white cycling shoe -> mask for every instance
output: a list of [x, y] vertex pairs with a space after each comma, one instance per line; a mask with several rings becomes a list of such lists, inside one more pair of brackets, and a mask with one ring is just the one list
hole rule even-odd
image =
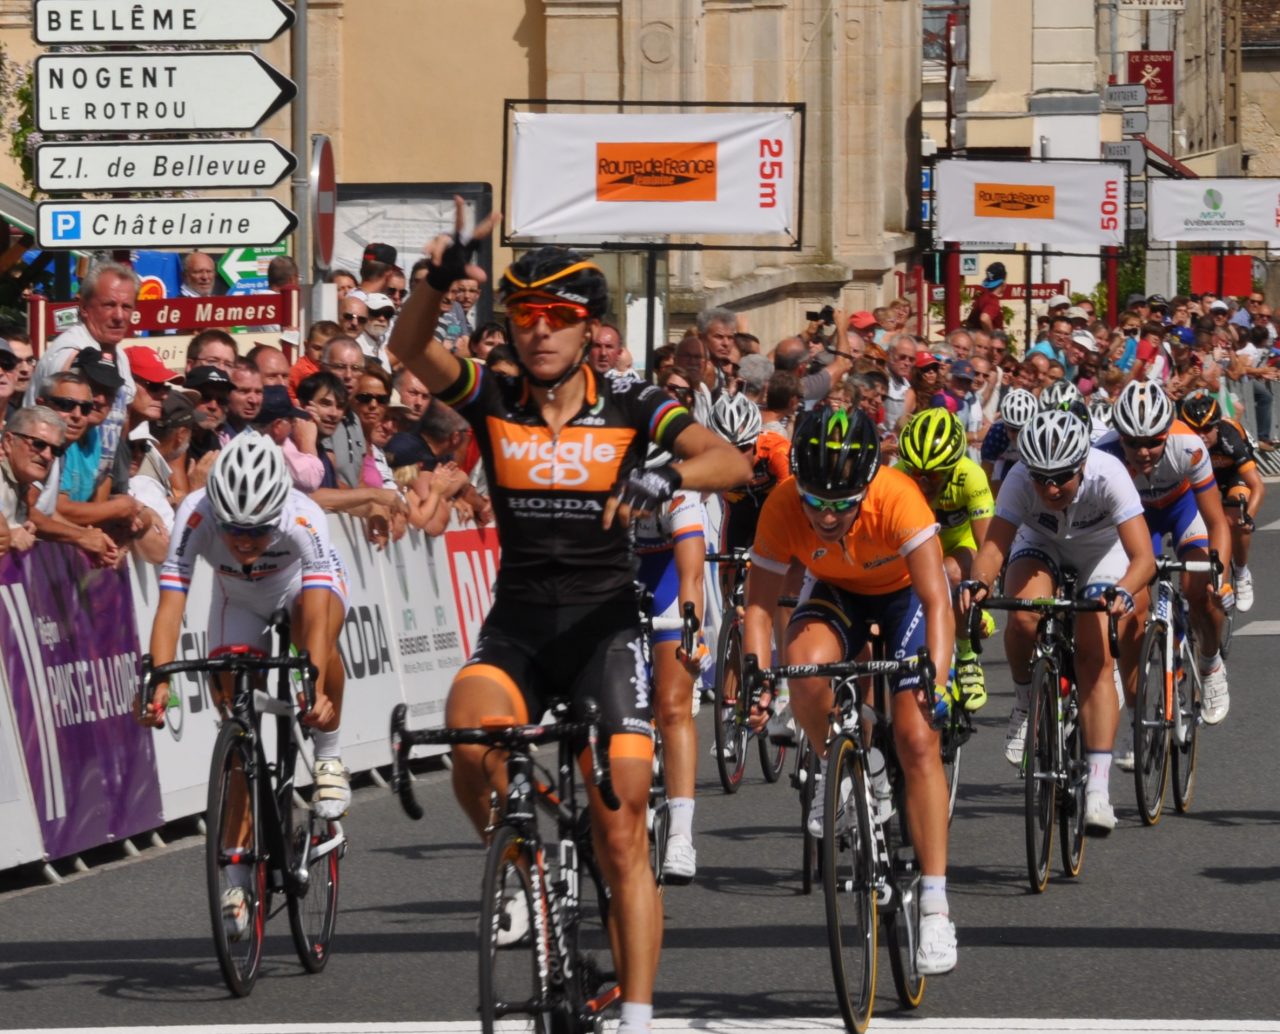
[[351, 801], [351, 791], [349, 781], [349, 772], [338, 758], [325, 758], [317, 760], [315, 767], [315, 787], [312, 797], [312, 809], [316, 816], [325, 820], [336, 820], [347, 814]]
[[1021, 767], [1025, 751], [1028, 719], [1028, 712], [1016, 706], [1011, 711], [1004, 747], [1004, 756], [1009, 763], [1016, 767]]
[[1204, 695], [1202, 713], [1203, 721], [1209, 725], [1216, 725], [1222, 722], [1228, 714], [1230, 703], [1229, 690], [1225, 665], [1220, 662], [1212, 672], [1202, 673], [1203, 691]]
[[677, 833], [669, 837], [663, 861], [663, 883], [675, 885], [686, 885], [691, 883], [696, 873], [696, 851], [690, 839]]
[[934, 976], [947, 974], [956, 968], [958, 957], [957, 939], [955, 925], [946, 914], [935, 913], [920, 916], [919, 939], [916, 958], [917, 969], [922, 976]]
[[243, 888], [234, 886], [226, 889], [222, 896], [222, 912], [224, 928], [229, 941], [237, 942], [242, 939], [248, 927], [250, 912], [250, 907], [247, 892]]

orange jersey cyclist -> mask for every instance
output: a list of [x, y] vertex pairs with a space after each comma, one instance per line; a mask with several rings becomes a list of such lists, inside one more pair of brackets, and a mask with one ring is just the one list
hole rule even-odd
[[[881, 465], [877, 430], [863, 412], [824, 407], [803, 416], [792, 438], [792, 478], [779, 484], [764, 503], [753, 547], [747, 587], [744, 652], [769, 658], [773, 612], [790, 565], [802, 564], [808, 575], [788, 627], [785, 655], [787, 664], [829, 663], [857, 657], [867, 643], [871, 624], [878, 624], [891, 657], [906, 657], [925, 645], [939, 664], [938, 687], [922, 684], [916, 671], [895, 680], [891, 707], [895, 742], [906, 779], [908, 823], [921, 865], [919, 969], [924, 974], [948, 973], [956, 964], [956, 937], [946, 898], [948, 792], [941, 763], [939, 738], [930, 721], [937, 699], [948, 699], [945, 683], [955, 640], [951, 601], [935, 515], [908, 475]], [[792, 679], [791, 709], [813, 744], [825, 751], [834, 696], [829, 679]], [[822, 793], [816, 794], [809, 827], [823, 828]]]
[[[551, 701], [591, 695], [599, 702], [610, 737], [609, 756], [620, 810], [607, 810], [594, 786], [589, 787], [591, 821], [598, 859], [610, 889], [612, 939], [623, 1004], [620, 1031], [648, 1031], [663, 917], [648, 859], [646, 813], [652, 765], [651, 712], [626, 524], [634, 517], [664, 507], [680, 488], [717, 492], [747, 481], [750, 464], [663, 391], [635, 380], [609, 381], [584, 364], [592, 337], [609, 308], [606, 278], [598, 267], [564, 248], [544, 247], [523, 254], [505, 273], [497, 289], [505, 305], [520, 374], [513, 377], [492, 373], [476, 360], [456, 357], [433, 337], [444, 293], [456, 279], [485, 277], [470, 261], [478, 238], [489, 234], [496, 219], [484, 220], [470, 240], [461, 235], [462, 201], [458, 202], [458, 230], [430, 244], [431, 272], [405, 305], [391, 337], [390, 354], [471, 423], [488, 476], [502, 552], [493, 608], [484, 622], [473, 656], [454, 678], [445, 709], [449, 727], [476, 727], [503, 715], [536, 722]], [[460, 804], [482, 836], [490, 818], [490, 790], [504, 791], [505, 765], [485, 748], [454, 749], [453, 786]], [[674, 455], [674, 462], [647, 471], [642, 462], [650, 442]]]

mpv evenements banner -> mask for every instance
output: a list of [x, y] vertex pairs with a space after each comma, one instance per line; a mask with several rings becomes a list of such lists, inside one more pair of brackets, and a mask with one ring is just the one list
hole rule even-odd
[[754, 235], [785, 234], [792, 236], [792, 199], [798, 173], [794, 123], [796, 111], [747, 114], [515, 114], [510, 225], [511, 237], [534, 238], [613, 235], [714, 234]]
[[937, 234], [943, 241], [977, 241], [1054, 246], [1124, 245], [1126, 225], [1126, 179], [1123, 165], [1108, 163], [1034, 162], [992, 162], [945, 160], [938, 163], [936, 175]]
[[1169, 180], [1151, 179], [1149, 189], [1149, 238], [1154, 241], [1182, 242], [1259, 241], [1280, 241], [1280, 179], [1238, 179]]

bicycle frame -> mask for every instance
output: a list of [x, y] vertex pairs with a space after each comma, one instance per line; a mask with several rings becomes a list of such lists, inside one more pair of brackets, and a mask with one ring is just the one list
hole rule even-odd
[[[1211, 551], [1208, 561], [1182, 561], [1162, 555], [1156, 558], [1157, 570], [1152, 584], [1154, 588], [1150, 619], [1164, 622], [1165, 636], [1164, 721], [1170, 727], [1177, 745], [1185, 746], [1190, 734], [1189, 725], [1176, 701], [1176, 678], [1185, 643], [1194, 641], [1194, 631], [1191, 625], [1189, 604], [1173, 577], [1177, 573], [1207, 573], [1213, 575], [1213, 585], [1216, 591], [1222, 567], [1216, 551]], [[1189, 674], [1201, 691], [1203, 683], [1194, 650], [1188, 650]]]

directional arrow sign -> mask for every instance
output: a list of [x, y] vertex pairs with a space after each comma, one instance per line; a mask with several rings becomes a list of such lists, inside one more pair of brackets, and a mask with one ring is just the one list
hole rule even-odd
[[266, 247], [229, 249], [217, 263], [219, 273], [229, 286], [233, 288], [246, 281], [262, 281], [265, 287], [267, 271], [271, 259], [288, 253], [288, 247], [282, 243]]
[[1133, 140], [1116, 143], [1102, 143], [1102, 155], [1104, 159], [1115, 161], [1125, 161], [1129, 163], [1131, 174], [1136, 175], [1142, 172], [1145, 166], [1145, 150], [1141, 142]]
[[1147, 133], [1149, 126], [1149, 117], [1145, 111], [1125, 111], [1122, 116], [1122, 132], [1126, 135], [1137, 135]]
[[294, 12], [277, 0], [35, 0], [34, 19], [35, 38], [40, 44], [265, 42], [273, 39], [294, 24]]
[[35, 60], [37, 128], [46, 132], [171, 132], [251, 130], [295, 97], [296, 85], [253, 53], [232, 51], [110, 54], [101, 53], [44, 55]]
[[1148, 104], [1147, 90], [1146, 86], [1139, 84], [1130, 84], [1126, 85], [1111, 85], [1104, 88], [1104, 99], [1107, 105], [1127, 107], [1144, 107]]
[[36, 157], [36, 185], [39, 190], [51, 193], [60, 192], [270, 188], [295, 170], [297, 163], [293, 155], [273, 140], [194, 140], [157, 143], [87, 143], [38, 145]]
[[130, 249], [134, 248], [234, 247], [273, 244], [294, 231], [298, 223], [295, 215], [272, 198], [245, 198], [223, 199], [208, 198], [191, 200], [48, 201], [37, 205], [37, 246], [43, 248]]

